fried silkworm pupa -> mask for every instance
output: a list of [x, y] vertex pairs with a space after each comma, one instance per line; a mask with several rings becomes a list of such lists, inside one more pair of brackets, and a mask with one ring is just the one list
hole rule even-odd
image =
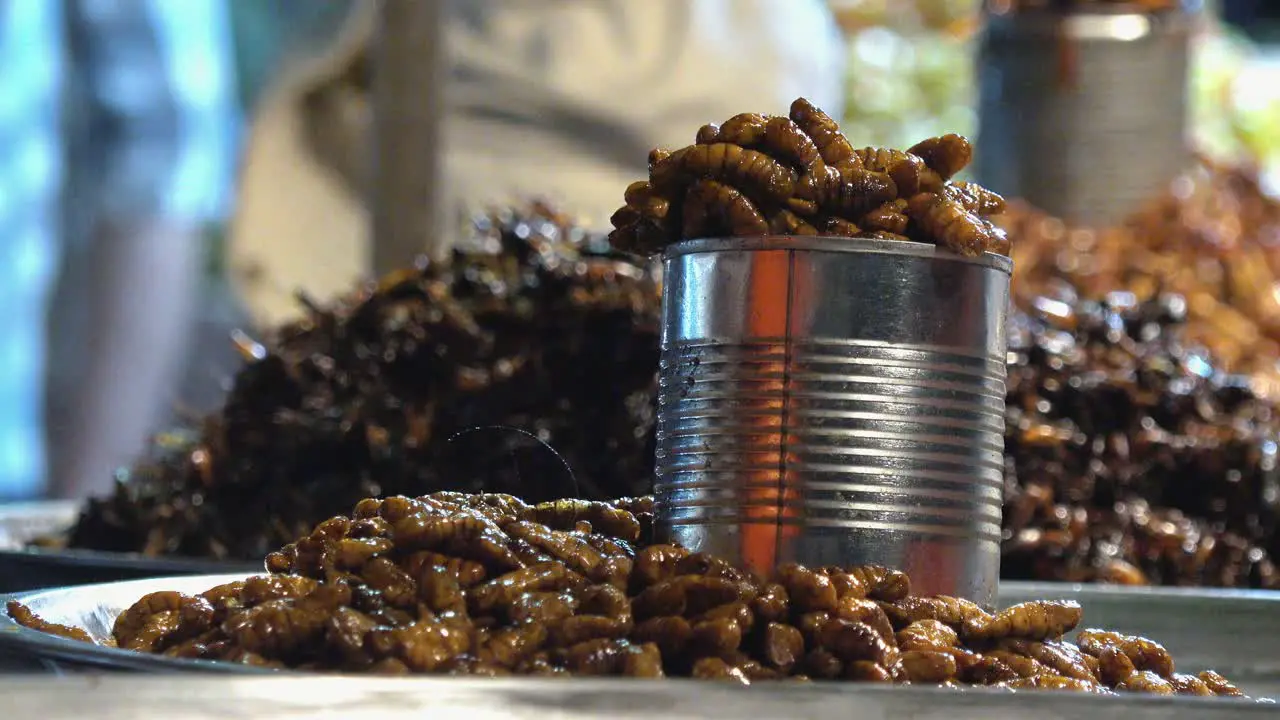
[[546, 626], [534, 623], [528, 623], [513, 628], [509, 628], [490, 635], [480, 647], [476, 658], [483, 662], [510, 668], [542, 648], [548, 639], [548, 630]]
[[683, 654], [692, 636], [692, 627], [687, 619], [681, 616], [664, 616], [651, 618], [637, 625], [633, 633], [633, 637], [637, 642], [650, 643], [658, 647], [663, 656], [677, 657]]
[[745, 148], [753, 148], [759, 145], [766, 139], [766, 128], [769, 118], [759, 113], [741, 113], [730, 118], [720, 125], [718, 141], [741, 146]]
[[1160, 695], [1171, 695], [1176, 693], [1175, 688], [1166, 680], [1153, 672], [1145, 670], [1141, 670], [1133, 673], [1127, 678], [1116, 686], [1116, 689], [1121, 690]]
[[20, 625], [34, 630], [88, 643], [96, 644], [92, 638], [84, 629], [45, 621], [32, 612], [29, 607], [16, 600], [9, 600], [6, 605], [6, 609], [10, 618]]
[[997, 649], [984, 654], [984, 656], [998, 661], [1006, 666], [1020, 678], [1026, 678], [1044, 675], [1053, 675], [1052, 671], [1034, 659], [1002, 649]]
[[910, 147], [907, 152], [922, 159], [926, 165], [944, 180], [949, 180], [969, 165], [972, 158], [972, 146], [966, 138], [957, 134], [947, 134], [942, 136], [926, 139]]
[[859, 220], [860, 224], [869, 230], [874, 231], [878, 230], [903, 235], [907, 232], [910, 221], [905, 212], [907, 207], [907, 201], [903, 199], [896, 199], [871, 210]]
[[991, 616], [978, 605], [962, 598], [946, 596], [923, 597], [910, 595], [890, 605], [883, 606], [887, 614], [896, 621], [904, 625], [921, 620], [932, 619], [957, 628], [968, 622], [986, 620]]
[[624, 192], [626, 207], [637, 212], [639, 216], [659, 220], [665, 218], [670, 208], [670, 200], [657, 194], [655, 190], [647, 181], [637, 181], [628, 186]]
[[562, 562], [572, 570], [589, 578], [598, 579], [597, 574], [604, 562], [603, 554], [584, 539], [570, 532], [551, 530], [544, 525], [527, 521], [516, 521], [505, 523], [504, 529], [511, 537], [521, 540]]
[[892, 603], [907, 597], [911, 591], [910, 580], [906, 574], [898, 570], [876, 565], [864, 565], [849, 568], [846, 572], [855, 578], [866, 590], [866, 596], [874, 600], [879, 600]]
[[574, 574], [560, 562], [548, 562], [510, 572], [473, 589], [469, 596], [473, 611], [481, 613], [488, 612], [497, 607], [510, 605], [519, 595], [526, 592], [563, 590], [575, 583]]
[[829, 649], [841, 660], [847, 663], [859, 660], [867, 660], [888, 668], [896, 662], [898, 653], [896, 647], [887, 643], [881, 635], [868, 625], [832, 617], [820, 629], [818, 639], [821, 646]]
[[910, 199], [907, 209], [908, 217], [931, 239], [939, 245], [958, 254], [969, 257], [977, 256], [984, 252], [1006, 247], [1008, 240], [1003, 231], [966, 210], [961, 204], [933, 193], [921, 193]]
[[791, 104], [789, 116], [814, 142], [823, 161], [828, 165], [848, 164], [856, 161], [853, 148], [841, 132], [838, 123], [828, 115], [804, 98], [799, 98]]
[[760, 638], [761, 646], [761, 652], [765, 661], [780, 671], [785, 673], [790, 671], [802, 657], [805, 647], [803, 636], [795, 627], [771, 621], [765, 628]]
[[1098, 677], [1106, 685], [1114, 687], [1125, 680], [1136, 671], [1135, 667], [1131, 659], [1120, 649], [1113, 645], [1106, 645], [1096, 656], [1099, 662]]
[[1013, 638], [1039, 640], [1058, 638], [1075, 628], [1083, 617], [1082, 607], [1076, 601], [1029, 601], [1012, 606], [995, 615], [971, 619], [965, 622], [962, 633], [966, 640], [983, 640]]
[[713, 180], [700, 180], [691, 184], [686, 193], [683, 209], [682, 237], [692, 239], [725, 235], [741, 237], [763, 235], [769, 231], [769, 225], [750, 199], [735, 188]]
[[890, 683], [894, 681], [894, 676], [889, 670], [874, 662], [861, 660], [845, 664], [843, 678], [853, 682], [865, 682]]
[[1077, 634], [1076, 643], [1083, 652], [1098, 657], [1108, 648], [1115, 648], [1128, 657], [1137, 670], [1151, 670], [1162, 677], [1169, 678], [1174, 672], [1174, 662], [1169, 652], [1160, 644], [1145, 638], [1109, 631], [1094, 629], [1084, 629]]
[[692, 677], [700, 679], [729, 681], [749, 685], [750, 680], [742, 669], [731, 665], [719, 657], [705, 657], [694, 662], [692, 670]]
[[939, 192], [943, 186], [943, 180], [920, 158], [910, 153], [891, 148], [866, 147], [855, 151], [863, 167], [868, 170], [887, 174], [893, 179], [899, 194], [905, 197], [910, 197], [921, 192]]
[[112, 629], [112, 636], [120, 647], [130, 647], [136, 637], [145, 627], [150, 616], [165, 613], [172, 613], [173, 622], [180, 622], [179, 614], [186, 610], [192, 623], [198, 623], [206, 626], [212, 621], [213, 613], [212, 606], [205, 600], [197, 596], [189, 596], [173, 591], [160, 591], [145, 595], [117, 617]]
[[785, 589], [795, 612], [835, 611], [838, 600], [834, 585], [827, 576], [801, 565], [790, 563], [779, 567], [776, 574], [776, 579]]
[[779, 235], [818, 235], [818, 229], [787, 208], [781, 208], [772, 213], [767, 221], [770, 234]]
[[1184, 695], [1203, 696], [1210, 696], [1214, 695], [1213, 690], [1202, 680], [1196, 676], [1178, 673], [1174, 673], [1168, 680], [1169, 684], [1173, 687], [1176, 694]]
[[1050, 674], [1025, 677], [1006, 683], [1005, 687], [1020, 689], [1066, 690], [1097, 693], [1109, 693], [1108, 689], [1096, 683], [1087, 681]]
[[862, 598], [847, 595], [838, 599], [834, 615], [843, 619], [855, 622], [862, 622], [876, 630], [887, 642], [892, 643], [896, 642], [893, 626], [885, 612], [876, 602]]
[[713, 123], [709, 123], [700, 127], [695, 136], [695, 143], [704, 145], [716, 143], [721, 141], [720, 131], [720, 127]]
[[642, 587], [647, 587], [674, 576], [676, 567], [680, 560], [689, 555], [691, 551], [679, 546], [666, 544], [650, 545], [638, 551], [636, 555], [635, 565], [633, 570], [634, 578]]
[[694, 145], [677, 151], [654, 167], [650, 175], [650, 183], [663, 193], [697, 179], [717, 180], [738, 188], [762, 201], [781, 203], [794, 193], [797, 180], [796, 172], [774, 159], [760, 152], [729, 143], [714, 143], [707, 145]]
[[861, 228], [853, 222], [837, 217], [829, 217], [821, 222], [821, 234], [829, 236], [844, 237], [858, 237], [864, 234]]
[[1096, 682], [1097, 677], [1086, 661], [1086, 656], [1081, 653], [1079, 649], [1067, 643], [1018, 640], [1006, 640], [1001, 643], [1001, 647], [1033, 659], [1058, 674], [1067, 677]]
[[776, 116], [769, 118], [765, 126], [765, 134], [763, 147], [772, 154], [786, 160], [801, 169], [811, 169], [824, 163], [815, 141], [802, 130], [800, 126], [787, 117]]
[[912, 622], [896, 634], [896, 642], [899, 647], [905, 650], [923, 650], [948, 648], [956, 646], [958, 642], [958, 634], [954, 628], [935, 619], [923, 619]]
[[1196, 677], [1207, 685], [1212, 690], [1215, 695], [1243, 697], [1244, 693], [1240, 689], [1217, 672], [1210, 670], [1206, 670], [1198, 674]]
[[1005, 211], [1006, 205], [1004, 198], [998, 194], [974, 183], [962, 182], [953, 182], [947, 184], [942, 191], [943, 196], [958, 203], [968, 211], [981, 217], [999, 215]]
[[889, 175], [855, 166], [839, 168], [827, 167], [802, 176], [796, 188], [797, 197], [803, 200], [813, 201], [820, 212], [839, 217], [856, 217], [896, 197], [898, 191], [895, 183]]
[[955, 657], [950, 653], [933, 650], [909, 650], [902, 653], [899, 661], [911, 682], [934, 683], [942, 683], [956, 678], [958, 669]]
[[608, 503], [578, 500], [557, 500], [538, 504], [532, 508], [533, 517], [535, 521], [557, 529], [569, 529], [576, 523], [584, 520], [590, 522], [594, 531], [632, 543], [640, 539], [640, 524], [633, 513]]

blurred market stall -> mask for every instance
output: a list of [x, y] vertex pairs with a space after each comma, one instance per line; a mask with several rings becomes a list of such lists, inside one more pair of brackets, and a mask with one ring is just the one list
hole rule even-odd
[[[974, 40], [980, 28], [981, 0], [829, 0], [850, 41], [850, 66], [847, 78], [845, 126], [850, 136], [862, 137], [872, 144], [897, 146], [946, 131], [974, 133], [978, 124], [973, 109], [975, 88], [973, 68]], [[1209, 3], [1211, 13], [1194, 40], [1191, 91], [1194, 143], [1217, 159], [1255, 158], [1270, 172], [1273, 184], [1280, 169], [1280, 51], [1274, 45], [1262, 43], [1218, 19], [1217, 3]], [[1265, 23], [1257, 34], [1266, 37]]]

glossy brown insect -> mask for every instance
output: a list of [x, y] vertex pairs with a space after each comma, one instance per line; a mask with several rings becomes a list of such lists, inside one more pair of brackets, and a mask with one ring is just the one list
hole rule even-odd
[[906, 214], [907, 201], [903, 199], [897, 199], [881, 205], [867, 212], [859, 221], [862, 226], [872, 231], [883, 231], [905, 236], [910, 221]]
[[1076, 641], [1081, 650], [1091, 655], [1098, 656], [1107, 648], [1115, 648], [1127, 656], [1137, 670], [1151, 670], [1163, 677], [1170, 677], [1174, 671], [1174, 663], [1170, 654], [1162, 645], [1145, 638], [1096, 629], [1088, 629], [1078, 632]]
[[926, 139], [909, 148], [908, 152], [921, 158], [926, 165], [945, 180], [949, 179], [968, 166], [972, 158], [972, 146], [965, 137], [955, 134], [946, 134], [942, 136]]
[[966, 639], [978, 640], [1010, 638], [1040, 640], [1060, 637], [1075, 628], [1082, 618], [1083, 612], [1080, 604], [1073, 601], [1030, 601], [1012, 606], [993, 616], [972, 619], [965, 622], [962, 633]]
[[658, 190], [664, 192], [697, 179], [717, 180], [743, 190], [746, 194], [762, 201], [783, 202], [795, 191], [797, 176], [795, 171], [763, 153], [727, 143], [714, 143], [707, 145], [694, 145], [677, 151], [652, 169], [650, 181]]
[[957, 663], [955, 657], [949, 653], [933, 650], [909, 650], [901, 654], [900, 661], [907, 675], [912, 682], [935, 683], [942, 683], [955, 678], [958, 672]]
[[954, 628], [935, 619], [920, 619], [912, 622], [896, 634], [896, 641], [899, 647], [905, 650], [922, 650], [946, 648], [957, 646], [958, 641], [958, 634]]
[[815, 143], [821, 157], [826, 164], [834, 166], [843, 163], [848, 163], [855, 158], [853, 148], [841, 133], [837, 122], [824, 112], [805, 99], [799, 98], [791, 104], [789, 116]]
[[13, 620], [24, 627], [58, 636], [90, 643], [94, 642], [92, 637], [83, 629], [61, 624], [47, 622], [35, 615], [27, 606], [16, 600], [9, 600], [6, 605], [7, 612]]
[[787, 117], [776, 116], [770, 118], [765, 125], [764, 147], [772, 154], [787, 160], [800, 169], [810, 169], [823, 163], [820, 151], [812, 138], [804, 132], [799, 125]]
[[921, 192], [937, 192], [942, 189], [943, 179], [934, 171], [927, 166], [923, 160], [913, 154], [890, 148], [880, 148], [868, 147], [854, 151], [865, 169], [886, 174], [893, 179], [899, 194], [903, 197], [910, 197]]
[[864, 169], [860, 167], [827, 167], [818, 169], [801, 177], [795, 189], [797, 198], [813, 202], [821, 212], [841, 217], [857, 217], [874, 208], [896, 198], [897, 188], [892, 178], [887, 174]]
[[729, 143], [741, 146], [745, 148], [752, 148], [762, 143], [766, 135], [766, 128], [769, 118], [761, 114], [755, 113], [741, 113], [728, 119], [720, 126], [718, 141], [724, 143]]
[[974, 603], [965, 599], [947, 596], [924, 597], [912, 596], [903, 598], [892, 604], [884, 606], [887, 613], [901, 624], [908, 624], [920, 620], [936, 620], [948, 625], [958, 628], [969, 622], [986, 621], [991, 615]]
[[876, 565], [863, 565], [849, 568], [846, 572], [856, 578], [866, 589], [867, 597], [891, 603], [896, 602], [909, 595], [911, 591], [910, 581], [906, 574], [898, 570]]
[[832, 611], [836, 609], [838, 598], [833, 584], [827, 576], [798, 564], [787, 564], [777, 569], [776, 580], [785, 588], [793, 610], [797, 612]]
[[893, 665], [899, 659], [896, 647], [887, 643], [879, 633], [864, 623], [852, 622], [838, 618], [830, 618], [817, 635], [819, 644], [828, 649], [844, 662], [867, 660], [886, 667]]
[[906, 213], [917, 226], [940, 246], [964, 256], [975, 256], [1007, 241], [1002, 230], [991, 225], [967, 210], [961, 204], [933, 193], [921, 193], [911, 198]]
[[838, 599], [834, 616], [850, 621], [864, 623], [878, 632], [887, 642], [892, 643], [896, 642], [893, 626], [885, 612], [876, 602], [862, 598], [846, 595]]
[[768, 225], [759, 210], [743, 193], [728, 185], [712, 180], [699, 180], [690, 185], [685, 195], [682, 232], [684, 239], [725, 236], [741, 237], [767, 234]]
[[1169, 682], [1152, 671], [1140, 670], [1133, 673], [1117, 685], [1116, 689], [1159, 695], [1170, 695], [1175, 694], [1176, 690]]
[[770, 234], [781, 235], [818, 235], [817, 228], [787, 208], [780, 208], [771, 214], [767, 220]]

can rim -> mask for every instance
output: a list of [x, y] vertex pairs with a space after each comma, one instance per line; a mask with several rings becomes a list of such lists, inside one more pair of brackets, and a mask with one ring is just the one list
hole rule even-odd
[[997, 270], [1011, 275], [1014, 261], [1009, 257], [989, 252], [973, 257], [964, 256], [942, 249], [935, 245], [922, 242], [861, 237], [794, 235], [767, 235], [765, 236], [706, 238], [683, 240], [668, 246], [663, 253], [663, 261], [692, 254], [734, 251], [794, 250], [845, 253], [903, 255], [943, 261], [977, 265]]

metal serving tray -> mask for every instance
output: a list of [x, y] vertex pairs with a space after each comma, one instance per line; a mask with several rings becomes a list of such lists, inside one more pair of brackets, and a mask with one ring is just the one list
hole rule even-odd
[[[1168, 646], [1180, 668], [1192, 671], [1211, 668], [1224, 673], [1254, 697], [1280, 697], [1280, 593], [1257, 591], [1114, 587], [1010, 582], [1001, 585], [1000, 604], [1006, 605], [1032, 599], [1075, 599], [1085, 607], [1085, 625], [1145, 635]], [[164, 589], [196, 594], [216, 585], [246, 577], [242, 574], [157, 578], [2, 595], [0, 602], [17, 598], [48, 621], [82, 627], [98, 640], [107, 638], [116, 615], [146, 593]], [[270, 672], [243, 666], [173, 658], [95, 646], [19, 627], [5, 615], [0, 617], [0, 653], [58, 670], [93, 668], [168, 672], [187, 671], [217, 671], [229, 674]]]
[[65, 534], [80, 515], [81, 504], [74, 501], [50, 501], [0, 505], [0, 592], [18, 592], [27, 590], [175, 575], [203, 575], [234, 572], [247, 573], [262, 570], [261, 562], [227, 561], [180, 557], [149, 557], [138, 554], [76, 549], [32, 548], [31, 543], [38, 538]]
[[1098, 720], [1216, 720], [1276, 717], [1276, 706], [1226, 699], [1122, 695], [1115, 698], [1081, 693], [1037, 692], [950, 691], [937, 688], [832, 683], [796, 684], [767, 683], [744, 687], [728, 683], [662, 680], [418, 678], [412, 679], [318, 676], [270, 677], [172, 677], [78, 676], [58, 679], [30, 678], [0, 680], [5, 717], [57, 720], [223, 720], [227, 718], [278, 720], [419, 720], [432, 717], [505, 718], [520, 720], [651, 720], [837, 718], [841, 720], [1057, 720], [1070, 717]]

